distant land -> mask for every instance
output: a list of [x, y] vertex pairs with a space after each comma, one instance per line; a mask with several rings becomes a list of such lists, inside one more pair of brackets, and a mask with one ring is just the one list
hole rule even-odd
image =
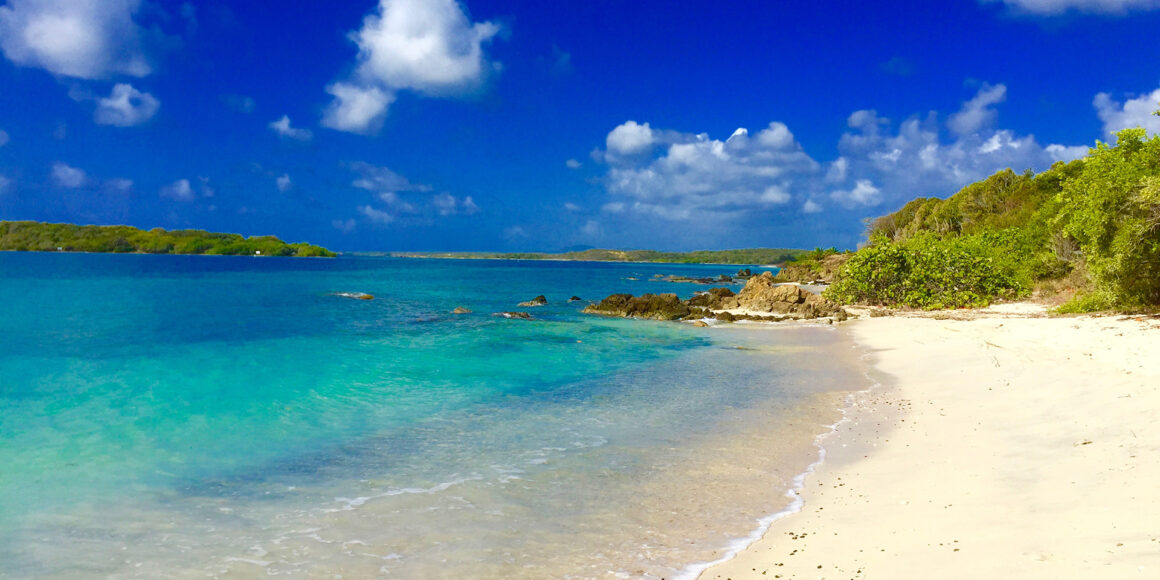
[[755, 248], [750, 249], [716, 250], [702, 250], [686, 252], [664, 252], [652, 250], [631, 250], [589, 249], [581, 251], [557, 253], [498, 253], [476, 252], [391, 252], [377, 255], [411, 258], [476, 259], [545, 260], [619, 262], [641, 262], [695, 264], [736, 264], [740, 265], [761, 264], [780, 264], [810, 253], [806, 250], [777, 248]]
[[335, 257], [335, 253], [325, 248], [305, 243], [287, 243], [274, 236], [252, 236], [248, 238], [238, 234], [208, 232], [201, 230], [167, 230], [156, 228], [146, 231], [130, 226], [105, 226], [46, 223], [31, 221], [0, 221], [0, 251], [59, 251], [68, 252], [221, 255], [247, 255], [301, 257]]

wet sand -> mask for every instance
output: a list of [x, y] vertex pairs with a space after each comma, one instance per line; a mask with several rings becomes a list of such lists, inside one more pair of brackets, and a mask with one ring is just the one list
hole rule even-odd
[[758, 578], [1160, 578], [1160, 364], [1160, 320], [1137, 317], [1047, 318], [1039, 306], [1010, 305], [972, 313], [954, 312], [862, 319], [848, 323], [851, 334], [868, 352], [884, 384], [856, 397], [843, 424], [821, 443], [827, 448], [827, 460], [803, 482], [803, 510], [776, 521], [762, 539], [733, 559], [709, 569], [699, 576], [704, 580]]

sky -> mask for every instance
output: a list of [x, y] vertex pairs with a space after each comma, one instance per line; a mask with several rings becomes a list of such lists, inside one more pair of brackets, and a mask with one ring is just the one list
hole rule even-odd
[[430, 0], [275, 1], [0, 0], [0, 218], [268, 234], [345, 251], [467, 250], [554, 251], [587, 247], [680, 250], [756, 247], [854, 247], [863, 240], [865, 219], [889, 213], [917, 196], [945, 196], [1000, 169], [1044, 171], [1053, 163], [1081, 157], [1097, 140], [1114, 142], [1113, 131], [1138, 125], [1160, 133], [1160, 0], [923, 0], [878, 2]]

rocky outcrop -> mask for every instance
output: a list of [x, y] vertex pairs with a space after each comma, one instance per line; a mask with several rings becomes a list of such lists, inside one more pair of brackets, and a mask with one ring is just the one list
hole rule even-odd
[[584, 313], [623, 317], [642, 318], [661, 320], [675, 320], [687, 317], [693, 313], [688, 304], [680, 300], [677, 295], [671, 294], [647, 294], [637, 297], [630, 294], [613, 294], [596, 304], [592, 304], [584, 309]]
[[827, 318], [841, 323], [850, 315], [838, 305], [816, 294], [806, 291], [795, 285], [775, 285], [772, 273], [766, 272], [750, 279], [740, 293], [736, 294], [728, 288], [714, 288], [698, 293], [688, 300], [682, 301], [674, 294], [647, 294], [637, 297], [630, 294], [614, 294], [597, 303], [586, 307], [582, 312], [599, 315], [669, 320], [696, 320], [711, 318], [727, 322], [746, 320], [777, 322], [787, 320]]
[[518, 306], [523, 307], [534, 307], [543, 306], [549, 303], [544, 295], [540, 295], [529, 301], [519, 303]]
[[532, 315], [527, 312], [500, 312], [492, 314], [495, 316], [510, 319], [520, 319], [529, 320], [533, 319]]
[[455, 308], [452, 313], [457, 315], [473, 313], [471, 312], [473, 311], [465, 307], [460, 306]]
[[810, 319], [831, 316], [843, 311], [840, 306], [816, 294], [807, 291], [795, 285], [776, 285], [772, 274], [766, 272], [750, 279], [737, 297], [739, 308], [758, 312], [790, 315], [795, 318]]
[[568, 302], [573, 302], [582, 301], [582, 298], [579, 297], [574, 295], [570, 298], [569, 298]]

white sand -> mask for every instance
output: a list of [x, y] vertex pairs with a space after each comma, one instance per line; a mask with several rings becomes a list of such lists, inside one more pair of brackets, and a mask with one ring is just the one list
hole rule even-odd
[[700, 578], [858, 578], [881, 579], [928, 578], [1123, 578], [1160, 579], [1160, 321], [1125, 317], [1046, 318], [1036, 306], [1009, 305], [964, 318], [961, 313], [863, 319], [848, 323], [858, 342], [871, 351], [875, 368], [886, 374], [885, 385], [859, 397], [846, 422], [824, 442], [829, 454], [824, 464], [804, 482], [802, 512], [776, 521], [763, 539], [732, 560], [707, 570]]

